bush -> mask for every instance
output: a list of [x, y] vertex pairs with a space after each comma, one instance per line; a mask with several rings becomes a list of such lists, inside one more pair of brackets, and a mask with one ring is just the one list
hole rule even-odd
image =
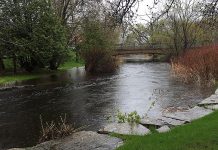
[[102, 73], [115, 71], [116, 67], [117, 67], [115, 59], [113, 57], [113, 52], [114, 46], [117, 41], [118, 38], [117, 33], [115, 29], [112, 29], [106, 26], [100, 21], [87, 21], [84, 23], [83, 32], [83, 40], [80, 44], [82, 56], [85, 62], [85, 67], [87, 72]]
[[67, 35], [66, 27], [62, 25], [60, 19], [55, 13], [50, 1], [40, 0], [35, 0], [33, 1], [6, 1], [1, 4], [0, 13], [0, 29], [1, 27], [0, 36], [0, 54], [2, 58], [0, 58], [1, 66], [0, 71], [4, 69], [2, 59], [5, 58], [13, 58], [13, 63], [14, 73], [18, 72], [17, 71], [17, 63], [19, 63], [19, 67], [26, 70], [26, 71], [30, 72], [36, 68], [43, 68], [48, 67], [52, 70], [56, 70], [62, 62], [63, 58], [65, 58], [67, 53]]
[[117, 116], [116, 116], [118, 120], [118, 123], [125, 123], [126, 122], [131, 123], [135, 123], [139, 124], [141, 119], [141, 118], [136, 111], [130, 112], [129, 114], [123, 113], [119, 111], [118, 110]]
[[115, 71], [117, 67], [115, 57], [114, 59], [110, 52], [104, 50], [98, 49], [100, 50], [93, 49], [83, 52], [83, 56], [85, 61], [85, 68], [87, 72], [98, 73], [107, 73]]
[[207, 83], [211, 83], [211, 81], [215, 81], [218, 77], [218, 45], [213, 45], [211, 46], [207, 46], [196, 48], [191, 49], [181, 56], [173, 59], [172, 60], [171, 62], [173, 71], [177, 77], [181, 79], [185, 82], [190, 82]]

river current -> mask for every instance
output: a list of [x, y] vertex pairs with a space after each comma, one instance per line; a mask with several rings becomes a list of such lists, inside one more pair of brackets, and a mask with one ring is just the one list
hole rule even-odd
[[158, 115], [167, 109], [176, 108], [186, 108], [194, 106], [204, 98], [209, 96], [213, 92], [212, 88], [201, 87], [194, 85], [188, 85], [177, 81], [172, 77], [169, 64], [165, 63], [127, 63], [120, 66], [119, 70], [115, 74], [93, 75], [86, 74], [83, 68], [75, 68], [61, 74], [48, 76], [19, 83], [16, 85], [32, 85], [27, 87], [0, 91], [0, 149], [15, 147], [24, 147], [36, 145], [40, 134], [40, 114], [44, 121], [58, 120], [60, 115], [66, 114], [68, 122], [74, 124], [74, 127], [87, 126], [85, 130], [91, 130], [96, 131], [104, 125], [113, 120], [114, 117], [118, 111], [129, 113], [129, 112], [136, 111], [142, 116], [146, 114], [153, 115]]

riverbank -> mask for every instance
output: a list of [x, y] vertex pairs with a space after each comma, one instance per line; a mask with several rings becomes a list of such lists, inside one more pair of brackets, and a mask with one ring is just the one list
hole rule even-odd
[[[83, 67], [75, 68], [57, 75], [36, 79], [29, 81], [25, 81], [23, 85], [33, 85], [33, 87], [29, 87], [0, 91], [1, 103], [1, 118], [3, 118], [0, 123], [2, 124], [0, 131], [0, 148], [4, 149], [14, 147], [30, 147], [36, 145], [40, 136], [40, 115], [48, 122], [58, 119], [60, 115], [67, 114], [67, 118], [70, 118], [67, 123], [75, 125], [77, 127], [88, 125], [86, 129], [88, 131], [95, 131], [102, 128], [103, 125], [108, 125], [113, 118], [108, 120], [109, 115], [112, 116], [116, 115], [116, 108], [124, 113], [128, 113], [137, 110], [138, 115], [142, 116], [150, 109], [149, 114], [158, 114], [164, 110], [171, 110], [180, 106], [184, 108], [194, 107], [206, 97], [208, 97], [215, 91], [212, 89], [203, 87], [202, 90], [200, 87], [193, 85], [188, 86], [179, 82], [169, 82], [173, 80], [170, 76], [170, 68], [169, 64], [163, 63], [127, 63], [121, 65], [118, 73], [110, 75], [110, 74], [94, 76], [87, 75]], [[158, 98], [161, 93], [157, 91], [164, 90], [165, 95], [163, 99]], [[150, 108], [154, 100], [158, 100], [158, 105], [155, 105]], [[159, 109], [159, 105], [166, 106], [162, 109]], [[156, 94], [153, 96], [152, 90]], [[157, 89], [156, 92], [152, 89]], [[173, 97], [170, 96], [172, 92]]]
[[218, 79], [218, 58], [218, 45], [216, 44], [214, 45], [204, 46], [196, 48], [191, 48], [187, 50], [184, 54], [174, 58], [171, 61], [172, 70], [176, 77], [182, 81], [186, 83], [194, 83], [201, 84], [214, 85], [215, 83], [214, 81]]
[[82, 61], [76, 62], [75, 60], [71, 59], [69, 59], [69, 60], [65, 62], [65, 63], [61, 65], [59, 69], [55, 71], [47, 70], [48, 69], [43, 69], [36, 71], [35, 71], [31, 73], [23, 72], [25, 73], [19, 73], [15, 75], [14, 74], [10, 74], [0, 75], [0, 85], [9, 84], [15, 82], [27, 80], [38, 78], [40, 78], [40, 77], [56, 73], [60, 73], [67, 70], [75, 67], [79, 67], [84, 66], [84, 63]]
[[[166, 133], [153, 133], [149, 135], [142, 136], [118, 135], [112, 135], [124, 141], [124, 144], [120, 147], [117, 148], [117, 150], [207, 150], [218, 149], [218, 144], [217, 138], [218, 140], [218, 135], [216, 131], [218, 131], [218, 111], [215, 111], [215, 112], [207, 116], [200, 119], [194, 121], [190, 124], [185, 125], [183, 126], [179, 126]], [[41, 146], [45, 146], [43, 148], [49, 145], [47, 141], [46, 143], [38, 145], [32, 149], [39, 149], [43, 147]], [[75, 146], [73, 140], [69, 140], [72, 142], [66, 142], [69, 148]], [[67, 145], [62, 142], [67, 140], [63, 140], [62, 139], [61, 144], [57, 142], [56, 146], [59, 148], [60, 146], [58, 145]], [[96, 140], [98, 141], [91, 141], [95, 143], [101, 141], [101, 139]], [[80, 145], [84, 148], [88, 148], [83, 145]], [[56, 145], [54, 144], [49, 144], [52, 145]], [[21, 149], [19, 150], [23, 150], [25, 149]]]
[[125, 144], [119, 148], [117, 149], [120, 150], [146, 150], [154, 150], [152, 149], [159, 150], [205, 150], [218, 149], [218, 133], [217, 135], [218, 127], [218, 111], [215, 111], [215, 112], [207, 116], [192, 122], [193, 123], [182, 126], [177, 127], [166, 133], [155, 133], [150, 135], [144, 136], [132, 136], [118, 135], [116, 136], [122, 139], [123, 139]]
[[[102, 149], [106, 148], [110, 150], [115, 150], [113, 149], [122, 150], [184, 150], [205, 150], [218, 149], [218, 136], [215, 131], [218, 131], [218, 111], [211, 111], [214, 110], [207, 107], [218, 105], [218, 88], [215, 93], [198, 104], [198, 106], [182, 112], [178, 112], [172, 119], [180, 121], [188, 120], [180, 125], [176, 125], [170, 126], [171, 130], [166, 129], [158, 130], [154, 128], [147, 129], [143, 124], [141, 119], [141, 125], [132, 124], [124, 123], [112, 123], [108, 125], [102, 129], [98, 131], [98, 133], [91, 131], [83, 131], [75, 133], [65, 138], [57, 140], [53, 140], [39, 144], [33, 147], [27, 149], [34, 150], [49, 149], [53, 148], [58, 149], [66, 149], [64, 148], [81, 150], [88, 149], [94, 149], [98, 148]], [[201, 118], [196, 120], [195, 118]], [[18, 149], [21, 150], [26, 150], [24, 149]], [[84, 140], [79, 140], [82, 138]], [[194, 110], [193, 112], [190, 110]]]
[[[133, 150], [131, 149], [138, 150], [166, 150], [205, 150], [218, 149], [218, 137], [217, 133], [218, 129], [218, 119], [217, 121], [218, 115], [217, 107], [218, 97], [218, 88], [215, 93], [200, 103], [198, 105], [207, 110], [211, 109], [216, 111], [206, 116], [199, 119], [195, 120], [188, 124], [176, 127], [167, 132], [163, 133], [158, 133], [157, 131], [153, 130], [152, 134], [146, 136], [128, 135], [120, 135], [116, 134], [112, 136], [120, 138], [124, 141], [124, 145], [118, 148], [117, 150]], [[181, 121], [180, 119], [188, 118], [191, 116], [186, 114], [178, 113], [173, 116]], [[180, 114], [181, 118], [179, 119], [179, 115]], [[200, 114], [199, 112], [195, 114]], [[194, 115], [192, 112], [191, 115]]]

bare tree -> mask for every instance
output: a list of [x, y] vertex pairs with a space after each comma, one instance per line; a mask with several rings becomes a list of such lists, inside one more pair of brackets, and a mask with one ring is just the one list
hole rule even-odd
[[[181, 48], [184, 50], [188, 49], [188, 48], [192, 47], [195, 42], [196, 37], [197, 38], [194, 33], [198, 32], [198, 29], [200, 28], [193, 28], [194, 25], [198, 25], [200, 21], [201, 15], [201, 14], [199, 11], [201, 5], [198, 5], [195, 0], [189, 0], [185, 2], [184, 2], [181, 0], [175, 0], [175, 4], [172, 7], [171, 11], [168, 12], [168, 17], [171, 21], [171, 25], [173, 29], [174, 33], [174, 44], [177, 49], [178, 45], [178, 42], [182, 42]], [[182, 41], [178, 41], [178, 35], [180, 35], [180, 40]], [[189, 34], [192, 33], [194, 34]]]
[[53, 3], [53, 5], [55, 9], [57, 14], [61, 19], [63, 24], [66, 25], [68, 23], [72, 22], [73, 19], [75, 15], [77, 15], [80, 10], [82, 5], [83, 5], [84, 2], [80, 0], [54, 0]]
[[[152, 5], [151, 6], [147, 5], [145, 5], [145, 8], [148, 8], [149, 11], [144, 15], [144, 19], [142, 15], [141, 18], [145, 22], [147, 22], [143, 25], [147, 28], [147, 32], [142, 31], [144, 32], [143, 33], [139, 30], [136, 27], [134, 20], [130, 19], [129, 19], [125, 22], [123, 22], [127, 24], [127, 26], [132, 33], [133, 31], [135, 35], [138, 35], [138, 38], [136, 39], [139, 39], [145, 43], [151, 46], [155, 43], [151, 43], [151, 41], [149, 40], [152, 35], [154, 31], [154, 27], [160, 19], [164, 18], [166, 15], [170, 10], [175, 2], [175, 0], [168, 0], [164, 2], [163, 2], [160, 0], [154, 0]], [[132, 14], [136, 17], [136, 18], [140, 16], [139, 14], [133, 12]], [[159, 9], [157, 10], [158, 5], [164, 6], [161, 10]]]
[[111, 0], [113, 1], [108, 1], [108, 2], [110, 5], [110, 10], [111, 10], [110, 14], [116, 21], [116, 23], [121, 24], [123, 23], [123, 19], [126, 18], [132, 18], [134, 14], [134, 11], [133, 13], [132, 8], [140, 1], [136, 0]]
[[203, 17], [201, 22], [201, 26], [210, 31], [211, 31], [214, 42], [217, 43], [218, 41], [218, 35], [217, 37], [218, 31], [218, 0], [213, 0], [211, 1], [205, 0], [203, 4], [202, 10], [200, 11], [202, 11], [202, 15]]

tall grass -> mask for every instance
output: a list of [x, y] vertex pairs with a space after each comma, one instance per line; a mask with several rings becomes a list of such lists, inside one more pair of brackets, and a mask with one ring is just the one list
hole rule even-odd
[[60, 115], [60, 121], [56, 122], [52, 121], [50, 122], [45, 122], [44, 124], [41, 116], [40, 114], [41, 130], [41, 135], [39, 139], [39, 143], [41, 143], [47, 141], [56, 139], [60, 139], [70, 135], [81, 130], [85, 128], [85, 126], [78, 128], [74, 128], [71, 124], [67, 124], [66, 119], [66, 113], [64, 117], [61, 117]]
[[187, 50], [187, 52], [180, 56], [176, 58], [172, 59], [171, 63], [173, 72], [178, 78], [187, 83], [190, 82], [195, 82], [200, 84], [205, 83], [215, 83], [215, 80], [218, 79], [218, 45], [212, 45], [210, 46], [206, 46], [198, 48], [195, 48]]

